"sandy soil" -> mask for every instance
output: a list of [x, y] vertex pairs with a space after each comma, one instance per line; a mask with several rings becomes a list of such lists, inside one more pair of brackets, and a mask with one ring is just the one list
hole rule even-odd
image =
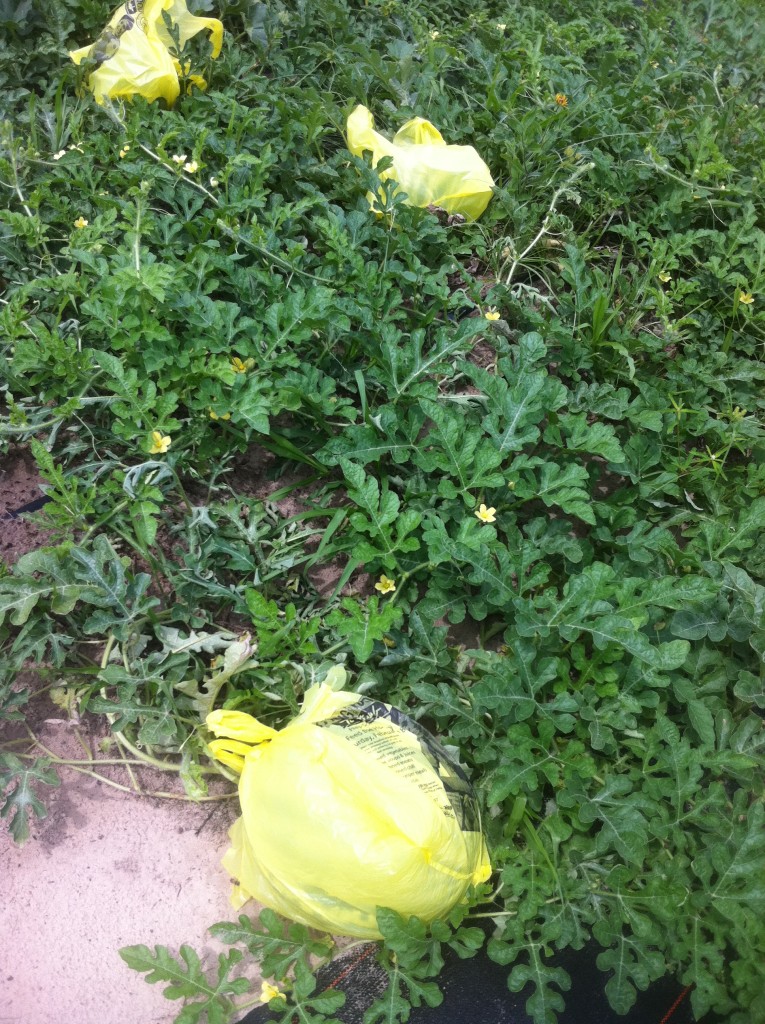
[[23, 554], [45, 543], [45, 533], [32, 523], [28, 517], [6, 518], [6, 514], [42, 496], [39, 479], [32, 457], [26, 452], [18, 449], [5, 456], [0, 455], [0, 559], [8, 565], [12, 564]]
[[[64, 767], [61, 788], [43, 792], [49, 815], [33, 825], [32, 838], [22, 847], [15, 846], [6, 830], [0, 831], [0, 875], [3, 879], [4, 908], [0, 921], [0, 1024], [171, 1024], [181, 1006], [162, 997], [162, 986], [149, 986], [141, 975], [129, 970], [118, 955], [120, 946], [165, 944], [175, 952], [184, 941], [202, 955], [206, 966], [213, 967], [220, 947], [205, 934], [209, 925], [238, 917], [229, 905], [230, 881], [219, 862], [228, 844], [227, 830], [238, 812], [236, 798], [204, 803], [136, 796]], [[61, 757], [85, 758], [71, 723], [53, 718], [62, 712], [48, 703], [51, 719], [37, 723], [38, 737]], [[173, 775], [139, 769], [138, 782], [145, 790], [182, 792]], [[99, 721], [90, 736], [86, 725], [79, 728], [93, 750], [102, 731]], [[124, 768], [104, 768], [104, 775], [129, 785]], [[243, 973], [257, 982], [257, 968], [250, 962]], [[231, 786], [222, 779], [217, 792], [228, 792]]]

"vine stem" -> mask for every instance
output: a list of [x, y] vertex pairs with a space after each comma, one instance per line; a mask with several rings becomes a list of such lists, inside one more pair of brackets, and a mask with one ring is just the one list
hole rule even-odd
[[[82, 767], [86, 764], [106, 764], [123, 765], [128, 769], [133, 762], [123, 758], [117, 759], [107, 759], [91, 761], [83, 761], [61, 758], [46, 746], [27, 726], [27, 730], [30, 737], [38, 748], [54, 763], [61, 766], [70, 768], [118, 790], [140, 796], [179, 800], [195, 803], [204, 802], [218, 802], [234, 798], [238, 795], [237, 791], [226, 794], [191, 797], [184, 794], [170, 793], [162, 791], [148, 791], [118, 783], [89, 768]], [[165, 765], [164, 770], [174, 770], [173, 766]], [[145, 758], [141, 757], [139, 764], [145, 762]], [[22, 755], [22, 757], [30, 757], [35, 755]]]
[[[57, 758], [59, 764], [75, 768], [79, 766], [92, 765], [101, 765], [118, 766], [128, 764], [140, 766], [146, 763], [142, 760], [134, 759], [134, 760], [119, 758], [92, 758], [84, 760]], [[56, 755], [35, 738], [36, 745], [50, 757], [56, 758]], [[201, 769], [204, 774], [220, 776], [219, 772], [214, 769]], [[19, 753], [19, 758], [34, 759], [37, 755], [33, 753]], [[8, 746], [12, 743], [27, 742], [23, 737], [21, 740], [11, 741], [3, 746]], [[167, 766], [164, 770], [169, 771], [176, 770], [173, 766]]]
[[466, 915], [466, 918], [470, 920], [482, 918], [512, 917], [517, 916], [518, 911], [498, 911], [496, 912], [482, 912], [474, 914], [470, 913]]
[[426, 561], [419, 564], [412, 569], [404, 573], [401, 578], [395, 592], [391, 598], [390, 603], [391, 605], [395, 604], [400, 593], [402, 592], [400, 588], [416, 573], [422, 569], [427, 567], [432, 564], [430, 561]]
[[563, 195], [577, 179], [594, 168], [594, 162], [588, 162], [575, 170], [554, 193], [540, 229], [521, 254], [514, 259], [507, 276], [506, 285], [510, 285], [516, 269], [534, 248], [546, 233], [551, 219], [556, 210], [558, 202]]
[[346, 640], [341, 640], [332, 645], [328, 648], [322, 652], [322, 656], [326, 657], [347, 646], [348, 645]]

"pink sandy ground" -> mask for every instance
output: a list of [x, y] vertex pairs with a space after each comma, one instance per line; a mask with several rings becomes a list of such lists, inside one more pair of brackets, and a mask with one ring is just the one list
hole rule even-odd
[[[33, 837], [21, 848], [12, 843], [4, 823], [0, 822], [0, 882], [3, 888], [0, 915], [0, 1024], [172, 1024], [183, 1004], [163, 998], [163, 985], [148, 985], [142, 976], [129, 969], [117, 954], [120, 946], [164, 944], [175, 952], [185, 942], [200, 954], [206, 967], [216, 966], [218, 947], [205, 932], [211, 924], [237, 918], [228, 901], [231, 884], [219, 861], [227, 846], [227, 829], [237, 813], [237, 800], [196, 804], [183, 801], [144, 798], [123, 793], [85, 775], [64, 770], [60, 789], [48, 792], [49, 817], [33, 826]], [[66, 723], [46, 723], [41, 730], [46, 742], [64, 756], [84, 756], [72, 741], [72, 727]], [[167, 790], [178, 787], [163, 776], [141, 774], [139, 780], [147, 788]], [[252, 980], [253, 999], [260, 990], [257, 968], [247, 956], [243, 973]], [[254, 915], [258, 908], [250, 903], [244, 910]]]

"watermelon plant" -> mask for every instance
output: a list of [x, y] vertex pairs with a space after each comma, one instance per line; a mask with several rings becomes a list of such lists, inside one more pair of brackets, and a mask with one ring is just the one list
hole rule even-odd
[[[485, 944], [537, 1024], [555, 1024], [571, 982], [554, 955], [594, 940], [611, 1007], [625, 1014], [648, 984], [670, 972], [688, 987], [697, 1020], [712, 1011], [733, 1024], [765, 1021], [765, 729], [765, 297], [763, 24], [752, 1], [630, 4], [627, 0], [542, 0], [521, 7], [503, 0], [222, 2], [226, 42], [205, 90], [183, 95], [172, 109], [140, 99], [98, 107], [65, 52], [101, 31], [109, 6], [85, 0], [0, 6], [2, 113], [0, 136], [0, 456], [30, 451], [45, 482], [48, 543], [0, 570], [0, 723], [23, 722], [30, 694], [21, 671], [35, 665], [40, 686], [77, 711], [104, 717], [125, 755], [176, 771], [189, 798], [205, 798], [211, 771], [204, 717], [214, 707], [241, 708], [277, 726], [294, 714], [304, 689], [340, 658], [356, 687], [405, 710], [448, 742], [471, 774], [481, 801], [495, 875], [446, 921], [429, 925], [380, 909], [380, 958], [391, 984], [365, 1021], [406, 1022], [412, 1005], [437, 1005], [444, 944], [469, 957]], [[334, 947], [267, 912], [212, 929], [229, 947], [212, 979], [190, 947], [123, 950], [124, 960], [185, 1004], [177, 1020], [225, 1022], [251, 1000], [236, 972], [243, 953], [259, 958], [281, 1020], [331, 1021], [342, 997], [317, 995], [314, 968]], [[413, 116], [428, 117], [452, 142], [475, 145], [498, 183], [487, 210], [476, 223], [413, 207], [373, 163], [345, 149], [344, 118], [362, 102], [385, 132]], [[26, 839], [61, 769], [32, 739], [0, 741], [3, 814], [18, 842]]]

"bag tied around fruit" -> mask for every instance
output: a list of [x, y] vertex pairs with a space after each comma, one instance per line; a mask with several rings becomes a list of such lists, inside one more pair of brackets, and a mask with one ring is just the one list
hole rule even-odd
[[[347, 140], [349, 151], [358, 157], [369, 150], [375, 166], [384, 157], [392, 157], [392, 166], [380, 173], [380, 180], [394, 179], [407, 197], [406, 203], [418, 207], [437, 206], [452, 214], [461, 214], [470, 220], [475, 220], [483, 213], [493, 195], [494, 181], [487, 165], [473, 146], [448, 145], [433, 124], [419, 117], [406, 122], [391, 140], [374, 130], [374, 118], [366, 107], [358, 105], [347, 119]], [[374, 196], [369, 201], [374, 206]]]
[[231, 900], [238, 908], [250, 898], [295, 921], [335, 934], [380, 939], [375, 908], [385, 907], [429, 921], [443, 916], [464, 897], [469, 886], [488, 880], [491, 869], [481, 829], [479, 805], [465, 772], [427, 731], [394, 707], [342, 689], [346, 671], [337, 665], [322, 683], [306, 690], [300, 713], [279, 732], [243, 712], [219, 710], [207, 715], [207, 726], [218, 738], [209, 744], [215, 757], [240, 773], [239, 790], [241, 816], [230, 829], [232, 845], [222, 862], [237, 883]]
[[[174, 42], [166, 24], [163, 12], [169, 17], [181, 47], [201, 31], [209, 31], [212, 48], [211, 58], [217, 58], [221, 50], [224, 26], [218, 19], [193, 16], [188, 10], [185, 0], [127, 0], [115, 13], [96, 41], [70, 53], [71, 58], [77, 66], [85, 62], [89, 68], [87, 84], [100, 105], [107, 99], [130, 98], [138, 94], [150, 101], [162, 98], [171, 106], [180, 94], [180, 76], [183, 70], [178, 60], [170, 52]], [[207, 82], [200, 75], [191, 75], [190, 80], [195, 87], [205, 90]]]

